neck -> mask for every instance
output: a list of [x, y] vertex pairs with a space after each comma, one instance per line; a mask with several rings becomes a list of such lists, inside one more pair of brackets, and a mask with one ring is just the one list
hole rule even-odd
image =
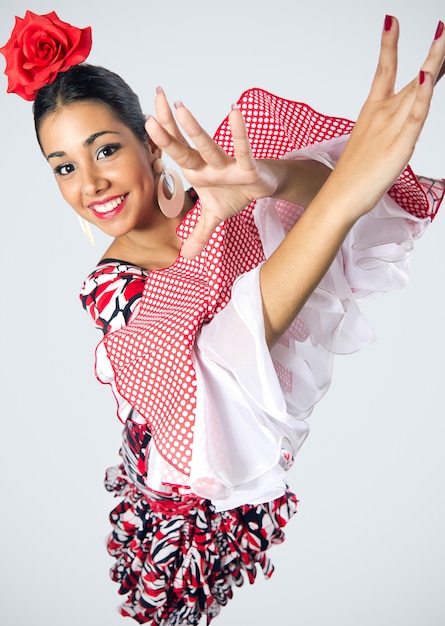
[[136, 265], [147, 271], [168, 267], [174, 263], [179, 253], [181, 242], [176, 233], [176, 228], [193, 205], [192, 201], [186, 193], [182, 212], [176, 219], [167, 218], [160, 212], [156, 214], [156, 218], [147, 226], [133, 230], [123, 236], [116, 238], [101, 258], [113, 257]]
[[115, 239], [101, 258], [111, 257], [123, 260], [143, 268], [147, 271], [168, 267], [176, 260], [182, 243], [176, 233], [176, 229], [182, 219], [182, 215], [174, 219], [169, 219], [162, 216], [153, 225], [139, 229], [135, 229], [124, 235]]

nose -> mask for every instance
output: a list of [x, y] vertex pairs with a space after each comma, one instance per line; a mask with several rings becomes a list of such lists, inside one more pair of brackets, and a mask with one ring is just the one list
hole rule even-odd
[[96, 196], [105, 190], [110, 185], [97, 165], [93, 164], [86, 168], [82, 172], [82, 193], [88, 197], [92, 197]]

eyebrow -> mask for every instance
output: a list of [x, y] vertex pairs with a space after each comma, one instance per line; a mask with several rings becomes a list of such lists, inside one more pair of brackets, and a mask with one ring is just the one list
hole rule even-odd
[[[120, 134], [116, 131], [104, 130], [93, 134], [85, 140], [83, 146], [87, 147], [93, 144], [97, 139], [103, 135], [108, 134]], [[49, 154], [46, 158], [48, 160], [55, 157], [62, 157], [66, 156], [66, 152], [62, 151], [56, 151]]]

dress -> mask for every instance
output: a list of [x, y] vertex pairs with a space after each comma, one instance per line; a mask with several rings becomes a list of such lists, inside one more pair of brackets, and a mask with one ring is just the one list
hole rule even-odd
[[[333, 354], [353, 352], [370, 343], [374, 337], [356, 302], [367, 296], [403, 286], [409, 277], [409, 255], [414, 243], [437, 213], [445, 188], [444, 182], [421, 178], [419, 182], [408, 167], [383, 200], [353, 228], [332, 266], [291, 327], [269, 353], [264, 341], [258, 275], [261, 263], [269, 256], [304, 210], [286, 202], [267, 199], [252, 204], [218, 228], [203, 253], [191, 261], [180, 258], [168, 269], [147, 273], [120, 260], [104, 260], [86, 280], [81, 293], [82, 304], [105, 334], [96, 351], [96, 373], [100, 381], [111, 385], [118, 404], [118, 416], [125, 423], [122, 448], [122, 465], [107, 472], [106, 488], [124, 498], [111, 515], [113, 530], [107, 545], [116, 561], [111, 574], [128, 596], [121, 610], [143, 624], [196, 624], [204, 613], [209, 622], [232, 595], [232, 584], [242, 585], [244, 572], [253, 583], [258, 562], [268, 577], [273, 569], [265, 553], [272, 544], [284, 541], [283, 527], [296, 511], [297, 499], [287, 486], [287, 472], [308, 431], [306, 419], [330, 385]], [[269, 158], [314, 158], [334, 167], [354, 123], [343, 119], [323, 116], [304, 104], [284, 100], [256, 88], [243, 93], [238, 103], [244, 114], [254, 155]], [[184, 239], [196, 223], [200, 208], [199, 201], [179, 226], [178, 235]], [[232, 148], [226, 119], [214, 137], [230, 153]]]

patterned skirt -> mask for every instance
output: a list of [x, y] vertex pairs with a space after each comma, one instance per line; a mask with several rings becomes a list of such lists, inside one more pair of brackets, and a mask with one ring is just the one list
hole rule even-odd
[[272, 545], [284, 542], [283, 528], [296, 511], [298, 498], [290, 491], [272, 502], [254, 506], [246, 505], [228, 511], [216, 512], [210, 501], [192, 495], [184, 496], [177, 495], [167, 498], [148, 493], [143, 486], [147, 450], [150, 436], [145, 427], [128, 421], [125, 428], [121, 453], [124, 463], [107, 471], [105, 487], [122, 500], [110, 514], [112, 529], [107, 542], [108, 553], [116, 560], [111, 569], [111, 578], [120, 585], [118, 593], [128, 596], [119, 609], [122, 615], [131, 617], [141, 624], [169, 626], [196, 625], [206, 614], [208, 625], [233, 595], [233, 588], [241, 586], [246, 578], [251, 584], [255, 581], [258, 565], [267, 579], [273, 574], [273, 566], [266, 552]]

